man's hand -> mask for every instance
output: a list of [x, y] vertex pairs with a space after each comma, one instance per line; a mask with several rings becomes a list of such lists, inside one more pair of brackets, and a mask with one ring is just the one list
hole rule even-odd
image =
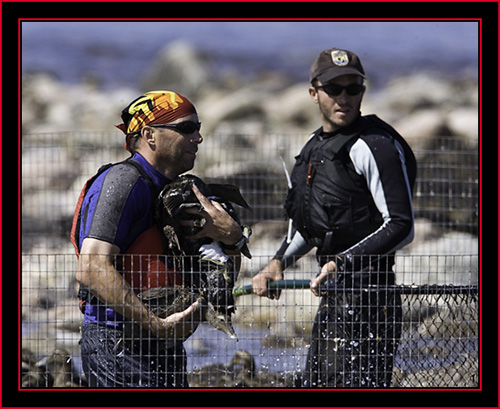
[[[243, 234], [241, 229], [237, 222], [230, 216], [218, 202], [212, 201], [205, 197], [195, 185], [193, 185], [193, 191], [203, 207], [201, 211], [194, 208], [185, 210], [186, 213], [196, 215], [205, 220], [204, 224], [199, 232], [187, 238], [194, 240], [199, 239], [204, 237], [208, 237], [228, 245], [233, 245], [241, 239]], [[193, 226], [197, 227], [197, 221], [193, 220], [182, 220], [181, 224], [185, 226]]]
[[335, 261], [330, 261], [323, 266], [319, 275], [314, 278], [310, 280], [310, 288], [314, 295], [318, 296], [322, 295], [319, 289], [320, 285], [324, 282], [329, 278], [336, 278], [337, 267]]
[[267, 297], [271, 299], [279, 299], [282, 290], [276, 289], [272, 289], [272, 290], [268, 288], [268, 281], [278, 281], [284, 279], [282, 264], [279, 260], [274, 259], [269, 262], [269, 264], [265, 267], [257, 274], [253, 277], [252, 282], [252, 289], [253, 293], [262, 297]]
[[172, 314], [165, 318], [158, 318], [155, 326], [154, 324], [152, 331], [158, 338], [169, 339], [186, 339], [194, 333], [200, 323], [200, 319], [197, 317], [201, 302], [199, 298], [197, 301], [192, 304], [185, 310]]
[[120, 249], [117, 246], [97, 239], [85, 238], [82, 245], [76, 278], [84, 288], [87, 288], [104, 303], [129, 320], [133, 321], [159, 338], [180, 338], [184, 339], [191, 335], [197, 327], [200, 320], [197, 316], [199, 300], [189, 306], [186, 310], [173, 314], [166, 318], [161, 318], [152, 313], [135, 294], [130, 285], [125, 279], [122, 274], [115, 269], [113, 262]]

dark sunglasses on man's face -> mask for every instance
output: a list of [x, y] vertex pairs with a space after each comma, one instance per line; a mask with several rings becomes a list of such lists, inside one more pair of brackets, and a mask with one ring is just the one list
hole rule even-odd
[[357, 83], [353, 83], [346, 86], [342, 86], [337, 84], [328, 84], [320, 86], [315, 86], [315, 90], [322, 89], [330, 96], [339, 96], [344, 89], [349, 96], [354, 96], [360, 94], [365, 88], [365, 86]]
[[191, 134], [201, 129], [201, 122], [185, 121], [186, 122], [182, 122], [175, 124], [156, 124], [150, 125], [148, 126], [159, 128], [167, 128], [172, 129], [183, 134]]

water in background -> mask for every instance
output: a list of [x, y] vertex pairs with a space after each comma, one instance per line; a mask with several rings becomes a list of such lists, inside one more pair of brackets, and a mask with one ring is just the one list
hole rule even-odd
[[218, 70], [231, 69], [249, 77], [265, 70], [279, 70], [298, 81], [307, 81], [310, 64], [321, 50], [333, 47], [346, 48], [358, 53], [371, 80], [380, 84], [394, 75], [417, 70], [428, 70], [440, 72], [447, 77], [459, 75], [477, 76], [478, 62], [478, 22], [441, 22], [437, 21], [417, 22], [276, 22], [91, 22], [22, 22], [22, 72], [47, 71], [54, 73], [64, 82], [77, 83], [84, 77], [90, 75], [99, 78], [103, 87], [108, 88], [126, 85], [136, 87], [155, 55], [172, 41], [186, 40], [210, 57]]

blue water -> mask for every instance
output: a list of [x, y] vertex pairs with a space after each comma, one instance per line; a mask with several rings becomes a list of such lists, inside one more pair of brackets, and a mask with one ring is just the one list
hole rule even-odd
[[279, 70], [297, 81], [307, 81], [310, 64], [321, 50], [333, 47], [348, 48], [359, 55], [370, 79], [379, 84], [394, 75], [422, 70], [431, 70], [440, 72], [448, 77], [458, 75], [476, 75], [478, 64], [478, 23], [472, 22], [242, 22], [22, 22], [22, 72], [47, 71], [54, 73], [64, 82], [75, 83], [90, 74], [100, 79], [103, 87], [107, 88], [125, 85], [137, 87], [155, 55], [164, 47], [174, 40], [186, 40], [210, 57], [213, 65], [220, 72], [230, 68], [250, 78], [266, 69]]

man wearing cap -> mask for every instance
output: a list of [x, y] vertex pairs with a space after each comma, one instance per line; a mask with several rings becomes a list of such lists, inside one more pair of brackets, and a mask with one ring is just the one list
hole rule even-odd
[[[126, 134], [126, 148], [133, 154], [129, 159], [100, 171], [84, 189], [75, 214], [72, 236], [79, 260], [77, 279], [80, 283], [81, 307], [84, 317], [81, 346], [83, 368], [90, 387], [188, 387], [186, 380], [186, 356], [182, 341], [193, 333], [197, 325], [195, 318], [198, 302], [166, 318], [160, 318], [146, 308], [135, 294], [148, 288], [179, 284], [181, 279], [161, 255], [163, 251], [162, 236], [153, 221], [153, 202], [165, 185], [176, 179], [179, 175], [193, 168], [199, 146], [203, 140], [196, 110], [186, 97], [171, 91], [153, 91], [140, 96], [122, 111], [123, 124], [117, 126]], [[207, 221], [193, 238], [208, 237], [230, 246], [242, 240], [241, 228], [218, 203], [208, 200], [195, 186], [193, 190], [203, 206], [202, 211], [192, 209], [185, 212], [195, 212]], [[123, 320], [139, 322], [142, 328], [153, 335], [151, 339], [129, 345], [125, 343], [123, 333]], [[159, 348], [154, 338], [181, 340], [167, 350]], [[196, 220], [185, 220], [183, 225], [194, 225]]]
[[395, 251], [410, 242], [413, 237], [412, 191], [416, 173], [416, 163], [413, 153], [402, 137], [389, 125], [374, 115], [361, 116], [360, 108], [365, 89], [365, 72], [357, 55], [350, 51], [336, 48], [322, 51], [311, 67], [309, 93], [314, 103], [318, 105], [322, 126], [312, 134], [298, 156], [291, 177], [292, 184], [285, 201], [285, 208], [292, 224], [288, 234], [273, 259], [253, 279], [253, 292], [258, 295], [278, 299], [281, 292], [267, 288], [268, 280], [283, 280], [283, 271], [314, 247], [321, 272], [309, 282], [312, 292], [321, 299], [312, 332], [311, 343], [303, 376], [303, 387], [326, 387], [365, 388], [390, 387], [394, 357], [401, 331], [401, 299], [394, 290], [395, 278], [393, 268]]

